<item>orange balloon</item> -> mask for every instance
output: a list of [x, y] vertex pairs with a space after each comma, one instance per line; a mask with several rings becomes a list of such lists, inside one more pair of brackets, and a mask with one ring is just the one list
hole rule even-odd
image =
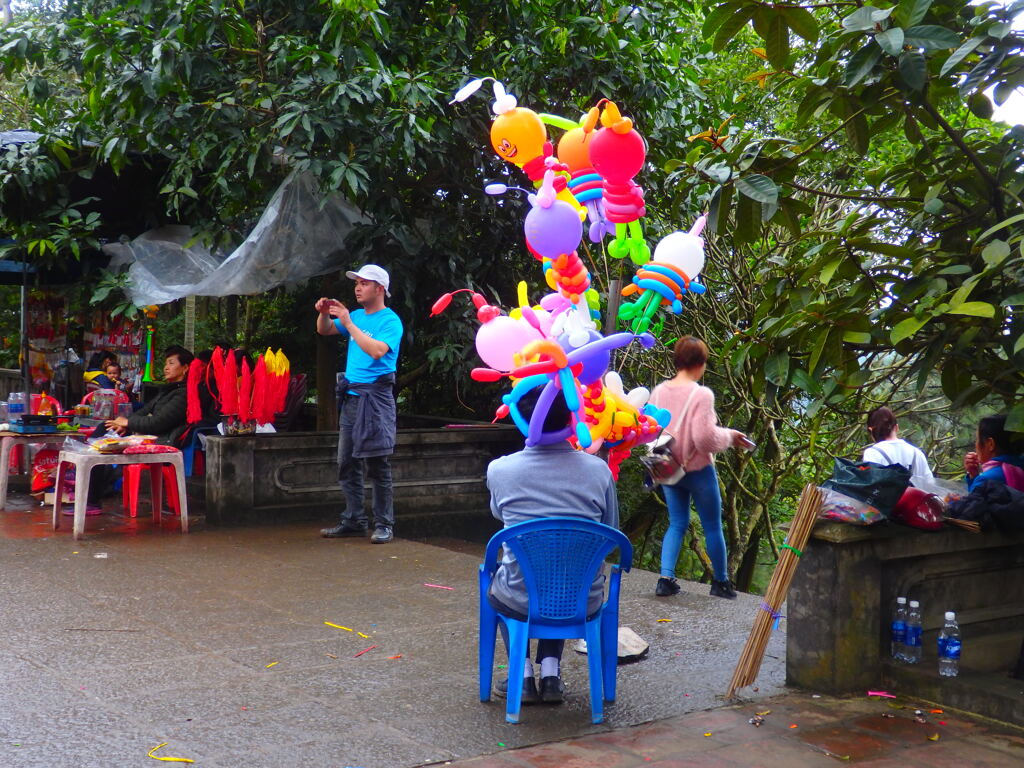
[[490, 136], [493, 149], [501, 158], [520, 167], [543, 154], [543, 146], [547, 139], [546, 128], [537, 113], [525, 107], [517, 107], [496, 117], [491, 126]]
[[592, 168], [589, 153], [589, 144], [595, 133], [586, 133], [581, 126], [567, 131], [558, 142], [557, 151], [557, 156], [560, 161], [568, 165], [570, 172], [574, 173], [581, 170]]

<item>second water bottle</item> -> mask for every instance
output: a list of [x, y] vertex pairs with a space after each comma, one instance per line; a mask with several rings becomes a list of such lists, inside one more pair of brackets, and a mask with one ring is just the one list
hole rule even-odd
[[922, 630], [920, 605], [918, 601], [910, 600], [907, 618], [905, 641], [905, 662], [912, 664], [920, 663], [922, 656]]

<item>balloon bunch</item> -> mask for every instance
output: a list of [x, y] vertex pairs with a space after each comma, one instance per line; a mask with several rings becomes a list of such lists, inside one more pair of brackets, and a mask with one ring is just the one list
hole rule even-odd
[[[213, 351], [210, 363], [206, 368], [207, 386], [212, 371], [221, 413], [225, 417], [235, 417], [242, 423], [253, 421], [260, 425], [273, 423], [275, 414], [284, 411], [290, 377], [290, 362], [281, 350], [274, 352], [268, 348], [252, 368], [246, 355], [238, 355], [235, 350], [223, 350], [218, 346]], [[202, 417], [191, 404], [190, 392], [189, 422], [197, 421]], [[191, 388], [193, 373], [190, 369], [189, 385]], [[201, 371], [196, 360], [197, 370]]]
[[[461, 87], [451, 103], [465, 101], [487, 81], [493, 81], [491, 146], [500, 158], [522, 169], [535, 185], [523, 226], [527, 248], [542, 264], [545, 280], [552, 292], [531, 307], [524, 284], [519, 287], [519, 307], [506, 314], [479, 294], [465, 288], [442, 296], [434, 305], [432, 316], [444, 310], [457, 292], [470, 291], [480, 324], [476, 336], [476, 349], [487, 367], [472, 370], [475, 381], [513, 381], [495, 417], [511, 416], [531, 446], [567, 440], [592, 453], [604, 447], [614, 473], [633, 447], [653, 440], [669, 420], [669, 412], [650, 406], [645, 387], [625, 392], [618, 374], [609, 370], [611, 352], [638, 340], [647, 349], [656, 342], [648, 330], [659, 307], [679, 314], [682, 310], [684, 293], [705, 293], [697, 278], [704, 263], [701, 217], [689, 233], [674, 232], [660, 242], [652, 255], [639, 221], [647, 214], [643, 191], [635, 180], [646, 162], [646, 142], [613, 101], [603, 99], [577, 122], [527, 109], [496, 80], [481, 77]], [[588, 270], [577, 250], [587, 218], [589, 241], [596, 243], [611, 235], [607, 253], [616, 259], [629, 258], [638, 270], [623, 294], [637, 299], [620, 307], [618, 319], [630, 325], [632, 332], [602, 336], [597, 329], [599, 302]], [[548, 409], [559, 391], [574, 415], [571, 425], [547, 434], [542, 428]], [[527, 422], [517, 406], [524, 393], [541, 388], [533, 416]], [[547, 135], [547, 124], [564, 130], [556, 156]], [[493, 182], [484, 189], [493, 196], [517, 188]]]
[[[589, 218], [588, 238], [595, 244], [612, 234], [607, 253], [615, 259], [629, 258], [638, 269], [631, 283], [623, 289], [623, 296], [638, 296], [634, 302], [621, 305], [618, 316], [635, 333], [647, 332], [658, 309], [664, 307], [675, 314], [682, 313], [684, 293], [704, 293], [706, 288], [696, 279], [704, 263], [703, 242], [699, 235], [707, 218], [701, 217], [689, 233], [673, 232], [657, 245], [653, 260], [640, 221], [646, 214], [645, 194], [635, 180], [646, 162], [646, 144], [630, 118], [623, 116], [616, 103], [607, 99], [600, 100], [578, 123], [557, 115], [538, 113], [518, 105], [516, 97], [506, 92], [504, 85], [490, 77], [470, 81], [454, 96], [452, 103], [464, 101], [489, 80], [493, 80], [495, 120], [491, 124], [491, 145], [499, 157], [523, 169], [534, 183], [543, 190], [549, 173], [556, 200], [569, 204], [575, 214]], [[535, 249], [528, 230], [528, 246], [544, 263], [548, 284], [576, 303], [573, 277], [579, 273], [572, 251], [564, 248], [552, 256]], [[547, 135], [546, 124], [566, 130], [558, 142], [556, 156]], [[503, 185], [489, 185], [489, 193], [492, 188], [508, 189]], [[568, 239], [572, 232], [563, 230]]]

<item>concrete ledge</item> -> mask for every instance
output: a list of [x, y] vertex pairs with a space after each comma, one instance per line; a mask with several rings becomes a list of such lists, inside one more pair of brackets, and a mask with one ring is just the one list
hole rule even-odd
[[[835, 694], [866, 690], [888, 679], [900, 681], [902, 694], [928, 696], [958, 689], [937, 675], [936, 642], [945, 610], [956, 610], [963, 637], [962, 673], [965, 679], [984, 674], [1004, 677], [1016, 660], [1024, 630], [1024, 535], [1008, 536], [996, 532], [975, 534], [952, 528], [932, 533], [890, 524], [865, 528], [833, 523], [819, 524], [803, 554], [788, 597], [787, 682], [801, 687]], [[923, 662], [915, 668], [889, 667], [889, 611], [898, 594], [921, 601], [923, 616]], [[1015, 711], [997, 702], [991, 705], [991, 712]], [[973, 712], [985, 713], [987, 705], [963, 706]]]
[[886, 685], [901, 693], [912, 690], [915, 696], [925, 700], [1015, 725], [1024, 724], [1024, 681], [1015, 680], [1005, 675], [962, 668], [960, 674], [954, 678], [939, 677], [935, 664], [903, 665], [887, 661], [883, 666], [883, 679]]
[[[243, 524], [321, 518], [338, 514], [344, 502], [337, 479], [337, 432], [303, 432], [250, 436], [210, 437], [206, 447], [205, 512], [212, 525]], [[468, 538], [486, 537], [498, 527], [489, 514], [489, 498], [485, 483], [486, 466], [493, 458], [520, 449], [523, 440], [516, 428], [505, 426], [473, 426], [469, 427], [399, 430], [392, 462], [396, 524], [404, 535], [418, 535], [422, 526], [434, 533], [459, 533]], [[371, 495], [367, 486], [366, 505], [369, 510]]]

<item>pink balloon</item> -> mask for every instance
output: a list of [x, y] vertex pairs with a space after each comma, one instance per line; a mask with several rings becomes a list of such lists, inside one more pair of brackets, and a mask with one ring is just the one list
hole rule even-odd
[[514, 366], [513, 355], [521, 350], [526, 344], [542, 338], [541, 334], [524, 321], [518, 321], [506, 315], [502, 315], [480, 326], [476, 335], [475, 346], [480, 357], [491, 368], [505, 372], [512, 370]]

